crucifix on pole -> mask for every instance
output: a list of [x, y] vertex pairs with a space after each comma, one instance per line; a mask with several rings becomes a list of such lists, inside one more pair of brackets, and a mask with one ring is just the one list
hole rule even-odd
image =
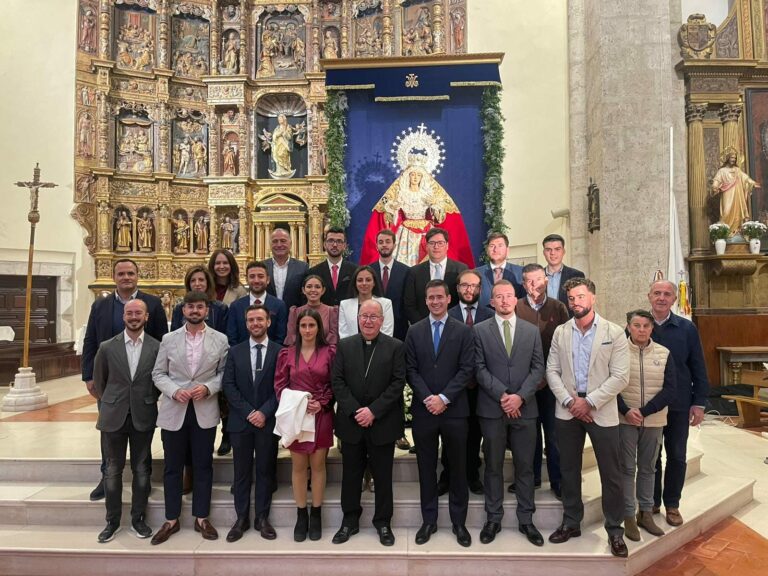
[[33, 181], [17, 182], [15, 186], [28, 188], [30, 192], [30, 209], [28, 213], [28, 220], [31, 224], [26, 285], [25, 316], [22, 363], [15, 378], [14, 386], [4, 398], [2, 406], [2, 411], [18, 411], [39, 409], [48, 405], [47, 395], [36, 384], [35, 375], [30, 365], [29, 358], [29, 348], [31, 336], [32, 275], [36, 225], [39, 221], [40, 217], [38, 209], [39, 193], [40, 188], [52, 188], [58, 185], [50, 182], [41, 182], [39, 164], [36, 164], [33, 174]]

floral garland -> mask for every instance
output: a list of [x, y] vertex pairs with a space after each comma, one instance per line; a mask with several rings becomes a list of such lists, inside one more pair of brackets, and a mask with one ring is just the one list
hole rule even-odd
[[326, 134], [327, 180], [329, 188], [328, 214], [330, 226], [346, 228], [350, 222], [350, 214], [347, 207], [346, 176], [344, 168], [344, 158], [346, 143], [346, 112], [348, 108], [347, 96], [344, 91], [337, 91], [333, 90], [328, 92], [328, 96], [325, 110], [328, 118], [329, 124]]

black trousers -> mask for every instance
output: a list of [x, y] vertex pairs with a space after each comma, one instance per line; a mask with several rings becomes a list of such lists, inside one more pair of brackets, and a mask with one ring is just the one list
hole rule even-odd
[[446, 418], [442, 416], [419, 415], [412, 422], [413, 437], [417, 448], [417, 464], [419, 472], [420, 498], [423, 523], [436, 524], [438, 516], [437, 469], [439, 443], [441, 438], [443, 443], [442, 457], [449, 460], [449, 512], [452, 524], [463, 526], [466, 522], [468, 503], [468, 489], [466, 469], [466, 450], [468, 423], [466, 418]]
[[666, 453], [666, 466], [662, 472], [661, 449], [656, 465], [656, 472], [654, 490], [654, 505], [659, 507], [663, 501], [665, 508], [678, 508], [679, 506], [687, 468], [687, 442], [690, 428], [688, 411], [673, 411], [669, 410], [667, 416], [667, 423], [663, 430], [663, 449]]
[[376, 527], [390, 526], [393, 513], [393, 491], [392, 480], [395, 442], [375, 446], [370, 439], [370, 434], [366, 431], [360, 443], [341, 442], [342, 462], [342, 477], [341, 500], [343, 515], [343, 525], [351, 527], [359, 527], [359, 519], [362, 514], [361, 497], [363, 475], [366, 467], [370, 467], [375, 484], [375, 506], [372, 524]]
[[546, 462], [549, 480], [551, 487], [559, 487], [561, 482], [560, 457], [555, 428], [555, 398], [549, 387], [536, 391], [536, 398], [538, 410], [536, 448], [534, 458], [534, 476], [536, 484], [541, 483], [541, 477], [544, 447], [546, 449]]
[[604, 525], [609, 536], [623, 536], [624, 531], [622, 527], [624, 511], [624, 507], [620, 453], [619, 426], [602, 427], [594, 423], [586, 423], [574, 418], [570, 420], [556, 419], [556, 427], [560, 450], [560, 460], [562, 476], [563, 525], [572, 528], [578, 528], [583, 520], [584, 510], [582, 498], [582, 474], [583, 452], [586, 434], [589, 434], [596, 458], [601, 482], [602, 494], [602, 509], [605, 520]]
[[183, 471], [188, 451], [191, 455], [193, 472], [193, 495], [192, 514], [198, 518], [207, 518], [210, 512], [213, 472], [213, 450], [216, 432], [216, 426], [204, 429], [198, 425], [193, 402], [189, 401], [184, 422], [178, 431], [162, 430], [161, 435], [164, 451], [165, 467], [164, 472], [165, 512], [167, 520], [174, 520], [179, 518], [181, 514], [183, 477]]
[[104, 475], [106, 499], [106, 522], [111, 523], [120, 523], [122, 512], [123, 471], [125, 466], [127, 449], [130, 445], [130, 461], [132, 473], [132, 490], [131, 517], [132, 521], [143, 520], [151, 488], [150, 476], [151, 472], [151, 445], [155, 429], [136, 431], [129, 413], [120, 430], [112, 432], [101, 432], [101, 441], [106, 462], [106, 471]]
[[[248, 519], [250, 510], [250, 498], [251, 488], [255, 480], [255, 501], [254, 505], [256, 518], [265, 517], [269, 515], [271, 505], [273, 484], [278, 450], [278, 439], [273, 433], [274, 423], [271, 419], [263, 429], [251, 426], [244, 432], [230, 432], [229, 436], [233, 451], [234, 475], [234, 494], [235, 508], [238, 519]], [[254, 462], [255, 464], [255, 479], [254, 476]]]
[[[469, 406], [470, 414], [468, 418], [468, 426], [466, 446], [466, 478], [467, 482], [472, 482], [480, 479], [479, 470], [481, 463], [480, 452], [481, 448], [482, 434], [478, 418], [476, 414], [476, 409], [479, 390], [479, 386], [472, 388], [467, 388], [467, 395]], [[441, 451], [441, 462], [443, 469], [440, 475], [440, 482], [450, 484], [450, 465], [444, 449]]]

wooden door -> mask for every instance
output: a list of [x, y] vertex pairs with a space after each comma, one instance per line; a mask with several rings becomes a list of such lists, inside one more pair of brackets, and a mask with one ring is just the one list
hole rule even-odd
[[[31, 342], [46, 343], [56, 343], [56, 276], [33, 276], [31, 308]], [[11, 326], [15, 332], [15, 341], [20, 342], [24, 340], [24, 322], [26, 283], [26, 276], [0, 275], [0, 326]]]

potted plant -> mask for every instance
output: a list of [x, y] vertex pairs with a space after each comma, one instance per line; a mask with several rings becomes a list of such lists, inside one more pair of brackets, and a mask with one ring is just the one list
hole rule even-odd
[[709, 226], [709, 230], [710, 238], [713, 242], [715, 246], [716, 255], [722, 255], [725, 253], [726, 245], [726, 240], [730, 235], [731, 230], [729, 226], [722, 222], [718, 222]]
[[756, 221], [746, 221], [741, 226], [741, 234], [748, 239], [751, 254], [759, 254], [761, 246], [761, 237], [768, 232], [768, 226], [762, 222]]

